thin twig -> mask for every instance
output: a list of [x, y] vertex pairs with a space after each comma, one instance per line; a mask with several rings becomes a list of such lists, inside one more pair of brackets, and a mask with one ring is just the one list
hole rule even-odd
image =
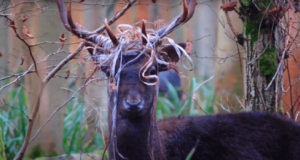
[[[33, 62], [36, 73], [37, 74], [39, 79], [41, 79], [41, 77], [39, 76], [36, 62], [31, 49], [31, 45], [30, 45], [22, 38], [20, 36], [17, 32], [16, 29], [12, 29], [16, 35], [18, 39], [20, 39], [27, 47], [29, 51], [29, 53]], [[4, 16], [9, 22], [13, 22], [13, 20], [12, 20], [6, 16]]]
[[78, 55], [83, 48], [85, 43], [83, 42], [81, 42], [79, 46], [74, 53], [73, 53], [69, 55], [58, 64], [47, 76], [43, 81], [44, 82], [48, 82], [60, 69], [72, 59], [77, 55]]
[[229, 108], [225, 108], [221, 103], [217, 102], [216, 102], [223, 110], [229, 113], [231, 113], [231, 112]]
[[33, 66], [34, 65], [31, 65], [28, 70], [21, 74], [17, 76], [18, 77], [14, 80], [5, 85], [0, 88], [0, 91], [5, 88], [14, 83], [18, 82], [20, 79], [21, 78], [28, 73], [29, 73]]

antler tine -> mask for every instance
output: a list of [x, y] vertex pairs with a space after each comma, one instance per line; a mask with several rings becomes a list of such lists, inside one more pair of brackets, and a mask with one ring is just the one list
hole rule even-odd
[[57, 4], [59, 11], [61, 19], [61, 20], [63, 23], [65, 27], [68, 31], [70, 31], [70, 27], [67, 20], [66, 11], [64, 4], [65, 3], [61, 0], [57, 0]]
[[142, 37], [142, 42], [144, 45], [147, 44], [147, 39], [146, 39], [143, 37], [146, 36], [147, 37], [146, 29], [144, 20], [142, 20], [142, 33], [144, 36], [143, 36]]
[[69, 0], [67, 11], [63, 0], [57, 0], [57, 3], [60, 14], [61, 19], [66, 29], [74, 34], [79, 37], [95, 43], [95, 38], [97, 35], [91, 32], [80, 28], [73, 22], [71, 14], [71, 0]]
[[67, 7], [67, 18], [69, 25], [70, 26], [72, 31], [77, 32], [78, 32], [78, 29], [76, 25], [73, 21], [71, 13], [71, 6], [72, 0], [69, 0]]
[[110, 27], [107, 23], [106, 18], [105, 21], [105, 29], [106, 29], [109, 36], [112, 42], [116, 47], [119, 43], [118, 39], [116, 37]]
[[186, 0], [184, 0], [183, 3], [183, 11], [182, 16], [181, 14], [179, 21], [178, 19], [178, 23], [180, 23], [184, 22], [187, 16], [189, 11], [188, 10], [187, 4]]
[[184, 0], [183, 3], [183, 13], [178, 17], [174, 19], [176, 20], [171, 21], [171, 23], [156, 31], [156, 32], [159, 36], [161, 38], [172, 32], [174, 29], [190, 20], [194, 13], [196, 5], [197, 5], [197, 1], [195, 0], [189, 0], [188, 5], [186, 1], [187, 0]]

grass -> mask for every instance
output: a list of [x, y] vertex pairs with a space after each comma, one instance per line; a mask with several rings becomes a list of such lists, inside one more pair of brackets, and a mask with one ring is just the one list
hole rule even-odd
[[[6, 105], [1, 104], [0, 109], [0, 130], [2, 133], [2, 138], [4, 141], [8, 158], [13, 159], [16, 155], [21, 147], [25, 137], [28, 123], [26, 102], [27, 98], [24, 91], [23, 87], [14, 88], [6, 98]], [[79, 153], [102, 152], [104, 144], [101, 134], [97, 133], [93, 135], [92, 140], [93, 143], [87, 144], [83, 144], [82, 140], [84, 136], [86, 130], [85, 121], [85, 112], [82, 100], [72, 101], [66, 105], [66, 111], [64, 120], [63, 145], [66, 154]], [[49, 157], [58, 155], [54, 153], [49, 154], [46, 153], [38, 147], [33, 147], [32, 151], [28, 155], [29, 158], [34, 158], [42, 156]]]
[[27, 128], [28, 123], [26, 115], [27, 111], [26, 105], [27, 103], [27, 98], [24, 92], [25, 91], [21, 87], [17, 87], [19, 88], [14, 89], [7, 97], [6, 105], [2, 104], [1, 103], [0, 110], [1, 110], [0, 115], [0, 125], [5, 146], [7, 149], [7, 155], [11, 160], [16, 155], [22, 145], [22, 144], [24, 140]]
[[81, 101], [76, 101], [73, 103], [69, 103], [66, 107], [66, 116], [64, 119], [64, 126], [63, 143], [63, 147], [65, 151], [66, 154], [77, 153], [90, 153], [96, 151], [102, 152], [101, 151], [104, 147], [104, 142], [100, 133], [96, 132], [93, 136], [91, 142], [93, 143], [86, 144], [82, 141], [84, 137], [86, 129], [85, 120], [85, 115], [86, 117], [85, 111], [82, 100]]
[[213, 88], [207, 85], [204, 85], [199, 88], [199, 90], [195, 91], [199, 84], [196, 79], [197, 78], [193, 78], [191, 81], [190, 89], [188, 93], [184, 93], [186, 94], [186, 98], [184, 102], [181, 102], [180, 98], [178, 96], [176, 88], [169, 84], [167, 84], [169, 91], [168, 96], [164, 96], [161, 94], [159, 95], [157, 103], [157, 110], [156, 108], [157, 114], [157, 119], [163, 119], [169, 117], [183, 115], [196, 116], [194, 115], [212, 114], [213, 112], [213, 99], [214, 93]]

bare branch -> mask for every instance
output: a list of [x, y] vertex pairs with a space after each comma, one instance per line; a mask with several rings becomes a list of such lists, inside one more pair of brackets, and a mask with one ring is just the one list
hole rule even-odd
[[65, 101], [62, 105], [56, 108], [45, 122], [41, 125], [34, 136], [33, 136], [29, 142], [30, 143], [35, 139], [40, 132], [43, 127], [51, 120], [56, 113], [68, 103], [75, 98], [75, 96], [78, 92], [84, 88], [90, 83], [96, 80], [102, 79], [100, 78], [94, 78], [96, 79], [92, 79], [87, 82], [75, 91], [69, 99]]

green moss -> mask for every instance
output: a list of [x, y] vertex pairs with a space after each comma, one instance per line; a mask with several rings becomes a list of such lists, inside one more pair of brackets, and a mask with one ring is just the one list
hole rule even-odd
[[258, 37], [259, 25], [257, 20], [247, 19], [245, 23], [245, 31], [244, 31], [246, 35], [250, 36], [251, 39], [250, 42], [251, 47], [253, 47], [253, 45], [258, 39]]
[[36, 146], [32, 148], [27, 157], [31, 159], [34, 159], [38, 157], [42, 157], [46, 154], [45, 153], [41, 147], [40, 146]]
[[243, 5], [249, 6], [252, 1], [250, 0], [243, 0], [241, 1]]
[[259, 64], [261, 73], [266, 79], [269, 82], [271, 80], [275, 73], [277, 69], [276, 49], [277, 48], [271, 47], [269, 48], [265, 50], [267, 51], [264, 52], [259, 60]]
[[259, 1], [255, 3], [257, 3], [259, 8], [266, 9], [266, 8], [270, 9], [274, 8], [274, 4], [276, 4], [271, 2], [273, 0], [262, 0], [264, 1], [258, 0]]
[[[272, 3], [272, 0], [261, 0], [263, 1], [259, 0], [254, 0], [254, 2], [259, 8], [263, 8], [264, 9], [268, 7], [269, 5], [269, 8], [273, 8], [274, 7], [274, 3]], [[250, 6], [251, 5], [253, 0], [241, 0], [241, 3], [246, 6]]]
[[58, 154], [55, 152], [49, 152], [51, 153], [47, 153], [46, 156], [47, 157], [55, 157], [59, 155], [60, 154]]
[[46, 153], [40, 146], [36, 146], [32, 148], [27, 157], [27, 158], [31, 159], [35, 159], [39, 157], [54, 157], [59, 155], [55, 152]]

